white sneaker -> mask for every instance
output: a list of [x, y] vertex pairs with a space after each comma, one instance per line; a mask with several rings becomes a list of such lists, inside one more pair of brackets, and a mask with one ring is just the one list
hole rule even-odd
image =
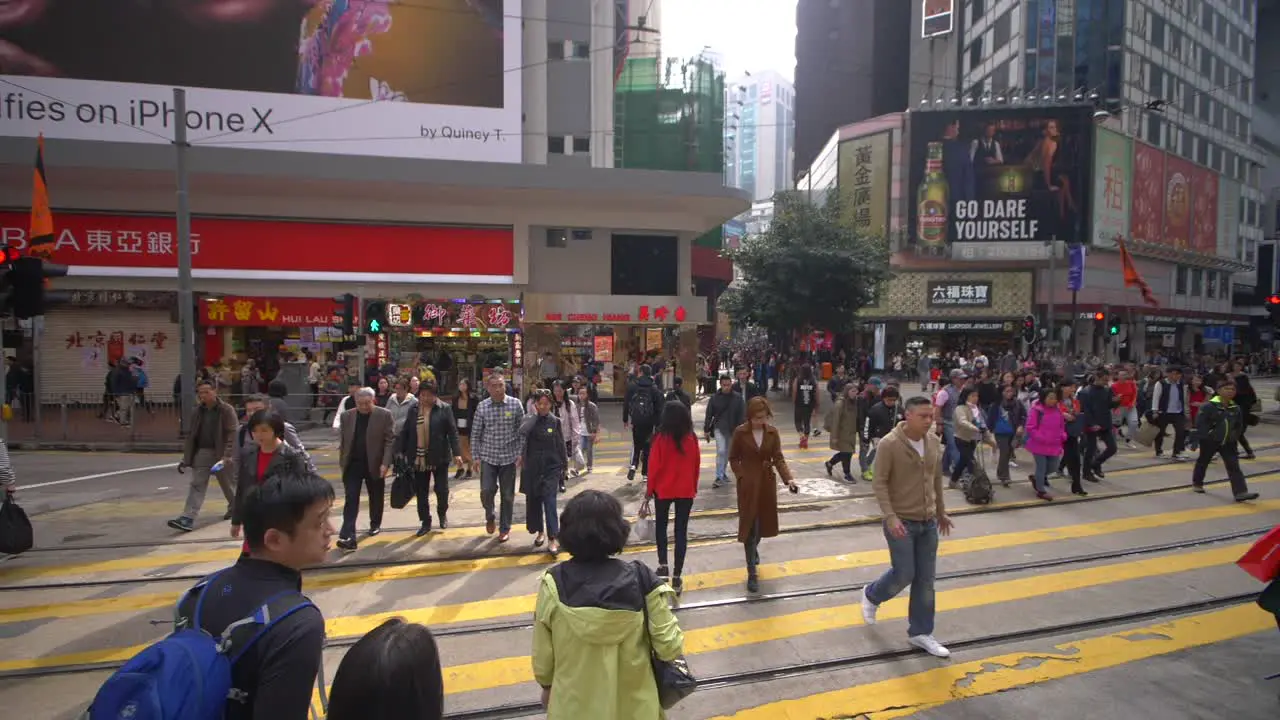
[[1020, 466], [1014, 461], [1010, 460], [1008, 465], [1012, 468], [1016, 469]]
[[908, 643], [913, 646], [923, 650], [932, 655], [939, 658], [949, 658], [951, 654], [949, 650], [938, 642], [932, 635], [917, 635], [908, 638]]
[[869, 626], [874, 625], [877, 619], [878, 606], [871, 601], [867, 595], [867, 588], [870, 586], [865, 586], [862, 591], [861, 596], [861, 610], [864, 623]]

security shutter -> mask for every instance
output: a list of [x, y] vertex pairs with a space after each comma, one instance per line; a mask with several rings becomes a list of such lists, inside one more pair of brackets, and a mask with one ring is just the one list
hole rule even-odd
[[94, 403], [101, 402], [109, 357], [141, 357], [149, 379], [148, 399], [164, 401], [172, 397], [172, 385], [180, 369], [178, 344], [179, 330], [168, 309], [142, 309], [123, 307], [61, 307], [52, 309], [45, 317], [38, 366], [39, 390], [46, 403], [59, 401], [65, 396], [68, 400]]

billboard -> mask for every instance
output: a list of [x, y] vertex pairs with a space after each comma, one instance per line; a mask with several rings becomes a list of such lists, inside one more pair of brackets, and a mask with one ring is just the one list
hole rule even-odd
[[1047, 257], [1045, 242], [1054, 237], [1062, 241], [1084, 240], [1090, 218], [1092, 143], [1093, 129], [1090, 107], [1013, 108], [914, 112], [910, 117], [909, 190], [915, 193], [909, 209], [910, 238], [921, 254], [946, 255], [959, 259], [1035, 259]]
[[1198, 165], [1175, 154], [1166, 152], [1141, 142], [1134, 142], [1131, 232], [1134, 240], [1205, 254], [1216, 254], [1218, 245], [1219, 207], [1219, 176], [1215, 171]]
[[1129, 138], [1119, 133], [1098, 127], [1095, 142], [1095, 151], [1093, 189], [1093, 244], [1099, 247], [1114, 248], [1116, 236], [1127, 236], [1130, 228], [1130, 216], [1133, 145]]
[[124, 142], [169, 143], [174, 133], [173, 87], [187, 88], [186, 124], [192, 144], [364, 155], [513, 162], [521, 161], [521, 3], [517, 0], [436, 0], [429, 5], [368, 0], [323, 0], [280, 2], [269, 0], [167, 0], [163, 2], [35, 2], [0, 18], [0, 44], [5, 54], [0, 85], [0, 134]]
[[883, 236], [887, 230], [889, 193], [891, 177], [891, 134], [886, 131], [844, 141], [838, 147], [837, 187], [843, 204], [842, 209], [846, 223], [858, 232], [876, 236]]
[[949, 34], [954, 30], [955, 25], [954, 0], [922, 0], [923, 11], [922, 16], [922, 38], [929, 38]]

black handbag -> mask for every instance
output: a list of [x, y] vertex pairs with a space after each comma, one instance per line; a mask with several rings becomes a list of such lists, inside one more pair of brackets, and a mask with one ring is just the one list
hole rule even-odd
[[31, 549], [34, 544], [33, 528], [27, 515], [14, 500], [11, 494], [5, 493], [4, 501], [0, 508], [0, 553], [13, 555], [22, 553]]
[[660, 660], [654, 651], [649, 626], [649, 617], [647, 607], [647, 593], [643, 581], [644, 574], [640, 571], [639, 562], [634, 562], [633, 566], [640, 595], [646, 641], [649, 646], [653, 673], [657, 687], [660, 704], [664, 710], [670, 709], [695, 691], [697, 687], [697, 680], [692, 674], [685, 658], [681, 656], [671, 661]]
[[390, 504], [393, 509], [402, 509], [406, 507], [414, 496], [413, 485], [415, 471], [412, 463], [402, 459], [397, 459], [394, 463], [394, 476], [390, 492]]

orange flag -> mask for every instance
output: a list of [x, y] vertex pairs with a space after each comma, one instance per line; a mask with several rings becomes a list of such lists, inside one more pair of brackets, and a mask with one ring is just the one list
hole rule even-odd
[[55, 243], [55, 236], [46, 180], [43, 156], [44, 144], [42, 133], [38, 138], [38, 144], [33, 177], [33, 191], [28, 246], [30, 254], [47, 259], [52, 256]]
[[1123, 273], [1124, 287], [1138, 287], [1145, 303], [1153, 307], [1160, 307], [1159, 303], [1148, 284], [1138, 271], [1132, 257], [1129, 252], [1122, 236], [1117, 235], [1116, 242], [1120, 253]]

